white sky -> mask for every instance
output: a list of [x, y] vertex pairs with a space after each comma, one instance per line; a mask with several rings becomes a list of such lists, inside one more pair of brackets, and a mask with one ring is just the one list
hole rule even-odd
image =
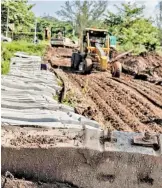
[[[60, 10], [61, 6], [63, 5], [65, 1], [63, 0], [55, 1], [57, 0], [29, 0], [29, 3], [33, 3], [36, 4], [33, 10], [37, 17], [38, 16], [43, 16], [44, 13], [48, 14], [52, 16], [54, 16], [56, 11]], [[155, 12], [155, 8], [160, 0], [107, 0], [109, 3], [109, 10], [114, 11], [115, 11], [115, 9], [113, 5], [119, 5], [123, 2], [134, 2], [145, 5], [146, 7], [145, 12], [144, 10], [144, 15], [147, 17], [154, 16], [156, 11]]]

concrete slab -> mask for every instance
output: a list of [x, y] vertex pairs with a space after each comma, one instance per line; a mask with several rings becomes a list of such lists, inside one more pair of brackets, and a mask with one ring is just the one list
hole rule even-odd
[[[9, 74], [2, 77], [2, 123], [8, 123], [12, 125], [22, 125], [30, 126], [32, 125], [58, 127], [72, 126], [81, 126], [87, 124], [94, 127], [99, 127], [98, 123], [94, 121], [89, 120], [84, 117], [74, 113], [74, 109], [72, 107], [61, 104], [54, 100], [53, 96], [62, 89], [58, 84], [57, 78], [52, 72], [40, 70], [40, 65], [42, 61], [41, 57], [33, 56], [29, 56], [28, 54], [20, 52], [15, 53], [15, 57], [11, 59], [11, 69]], [[66, 114], [71, 112], [73, 114]]]
[[[136, 134], [134, 133], [118, 132], [113, 132], [113, 136], [117, 136], [117, 143], [111, 143], [111, 145], [104, 147], [101, 145], [99, 140], [102, 130], [96, 129], [85, 126], [67, 129], [53, 129], [49, 130], [35, 129], [16, 128], [11, 130], [5, 126], [5, 129], [2, 129], [2, 135], [4, 135], [2, 141], [2, 174], [9, 170], [16, 177], [17, 174], [30, 179], [35, 179], [39, 181], [51, 182], [56, 181], [67, 182], [71, 183], [77, 187], [92, 188], [122, 188], [120, 187], [129, 188], [146, 188], [150, 187], [155, 188], [160, 188], [162, 184], [161, 174], [162, 166], [162, 159], [159, 153], [154, 152], [153, 148], [140, 147], [138, 146], [132, 149], [126, 150], [127, 147], [132, 148], [131, 142], [128, 141]], [[11, 132], [15, 135], [10, 138], [10, 132]], [[5, 131], [9, 133], [5, 136]]]

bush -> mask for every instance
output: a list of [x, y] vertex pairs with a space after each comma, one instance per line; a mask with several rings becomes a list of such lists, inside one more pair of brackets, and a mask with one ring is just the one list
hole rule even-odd
[[162, 47], [158, 47], [156, 50], [157, 54], [161, 56], [162, 56]]
[[135, 53], [140, 53], [146, 51], [155, 51], [157, 46], [159, 45], [158, 29], [153, 25], [151, 20], [149, 19], [143, 18], [143, 14], [144, 8], [143, 6], [138, 6], [135, 2], [134, 4], [126, 3], [121, 5], [123, 6], [121, 7], [117, 7], [118, 11], [117, 13], [108, 12], [105, 22], [107, 26], [109, 31], [114, 35], [117, 36], [118, 40], [122, 46], [122, 50], [134, 49]]
[[[17, 33], [13, 33], [13, 40], [17, 40], [16, 41], [18, 40], [31, 41], [29, 42], [33, 41], [35, 33], [33, 32], [19, 32]], [[38, 33], [37, 31], [37, 36], [38, 40], [43, 40], [44, 38], [44, 34], [40, 32]]]
[[4, 48], [2, 47], [1, 55], [2, 59], [1, 64], [1, 74], [7, 74], [9, 71], [10, 65], [9, 61], [10, 63], [10, 58], [12, 57], [12, 53], [9, 51], [8, 50], [5, 46]]
[[16, 52], [19, 51], [27, 52], [29, 54], [33, 55], [37, 55], [42, 56], [44, 53], [46, 49], [47, 44], [45, 43], [36, 44], [30, 43], [26, 41], [13, 41], [15, 42], [7, 43], [3, 43], [2, 46], [2, 51], [3, 49], [3, 48], [8, 50], [12, 55]]
[[10, 62], [8, 61], [3, 61], [1, 64], [1, 74], [7, 74], [9, 72], [10, 66]]
[[7, 74], [9, 72], [10, 64], [10, 60], [13, 55], [14, 57], [14, 53], [18, 51], [20, 51], [28, 53], [30, 55], [34, 55], [43, 56], [46, 50], [47, 45], [48, 44], [43, 42], [41, 43], [36, 45], [32, 43], [30, 43], [26, 41], [13, 41], [15, 42], [7, 43], [2, 43], [2, 48], [1, 55], [2, 59], [1, 68], [1, 74]]

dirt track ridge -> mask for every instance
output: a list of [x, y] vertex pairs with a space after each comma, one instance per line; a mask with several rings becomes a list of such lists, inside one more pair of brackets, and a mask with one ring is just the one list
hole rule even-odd
[[[113, 130], [131, 131], [140, 132], [146, 131], [151, 132], [155, 132], [162, 133], [162, 87], [153, 83], [147, 82], [149, 81], [136, 80], [131, 76], [123, 73], [120, 79], [116, 78], [112, 78], [109, 71], [105, 72], [92, 73], [91, 75], [81, 75], [72, 73], [68, 71], [62, 70], [61, 68], [56, 70], [60, 72], [68, 87], [67, 91], [74, 91], [73, 97], [72, 95], [68, 100], [74, 101], [76, 110], [78, 113], [88, 117], [97, 121], [104, 127], [108, 127]], [[63, 66], [70, 67], [70, 58], [65, 58], [61, 59], [59, 58], [52, 62], [53, 66], [59, 62], [59, 65]], [[51, 50], [48, 56], [49, 59], [52, 52], [52, 57], [56, 56], [55, 51]], [[149, 61], [149, 58], [145, 58], [146, 62]], [[160, 63], [161, 58], [157, 58]], [[155, 63], [154, 62], [151, 58], [151, 63]]]

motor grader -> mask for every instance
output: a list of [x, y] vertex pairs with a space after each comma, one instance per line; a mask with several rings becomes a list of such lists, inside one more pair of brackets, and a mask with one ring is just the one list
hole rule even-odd
[[114, 57], [114, 51], [116, 44], [116, 39], [115, 37], [110, 35], [107, 30], [103, 29], [86, 28], [83, 32], [83, 38], [80, 47], [80, 49], [73, 52], [71, 60], [71, 69], [77, 72], [88, 74], [92, 72], [92, 70], [96, 69], [102, 71], [106, 71], [109, 67], [111, 70], [112, 76], [115, 77], [120, 77], [122, 67], [119, 61], [111, 61]]
[[71, 48], [75, 48], [79, 46], [73, 41], [69, 38], [66, 37], [66, 31], [65, 27], [52, 27], [51, 30], [51, 38], [50, 42], [52, 47], [59, 48], [57, 47]]

